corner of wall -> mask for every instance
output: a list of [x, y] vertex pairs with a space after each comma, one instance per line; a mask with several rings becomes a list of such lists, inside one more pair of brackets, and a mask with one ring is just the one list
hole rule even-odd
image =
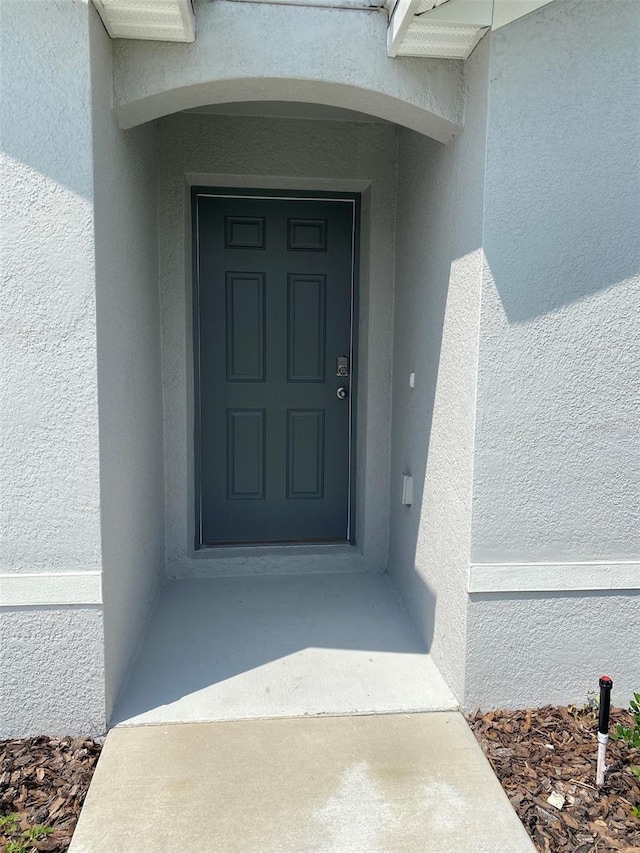
[[[480, 43], [464, 72], [465, 127], [447, 147], [405, 130], [400, 132], [394, 333], [394, 370], [390, 572], [398, 583], [410, 612], [441, 671], [458, 697], [464, 696], [467, 643], [467, 588], [471, 541], [473, 451], [481, 289], [488, 68], [489, 45]], [[413, 477], [414, 501], [412, 507], [400, 507], [400, 478], [404, 471]], [[414, 374], [414, 388], [409, 387], [409, 374]]]
[[[475, 581], [468, 605], [467, 682], [466, 704], [528, 706], [550, 702], [580, 701], [605, 667], [623, 691], [633, 689], [629, 662], [638, 660], [638, 637], [626, 628], [638, 599], [637, 578], [640, 547], [637, 519], [640, 461], [640, 432], [635, 414], [640, 386], [633, 354], [637, 349], [639, 192], [637, 153], [640, 147], [637, 46], [640, 16], [636, 3], [618, 3], [614, 15], [607, 0], [569, 0], [544, 6], [502, 28], [491, 36], [483, 244], [485, 248], [474, 455], [471, 579]], [[593, 643], [593, 624], [603, 626]]]
[[113, 116], [113, 46], [94, 8], [91, 17], [94, 209], [96, 284], [103, 595], [107, 718], [111, 709], [156, 601], [164, 567], [164, 479], [163, 475], [159, 292], [157, 248], [157, 139], [153, 124], [122, 132]]

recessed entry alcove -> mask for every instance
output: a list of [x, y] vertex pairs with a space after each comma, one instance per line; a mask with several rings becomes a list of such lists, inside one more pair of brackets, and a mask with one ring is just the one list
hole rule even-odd
[[[393, 326], [398, 143], [398, 126], [365, 113], [308, 103], [258, 102], [210, 105], [165, 116], [157, 120], [159, 269], [165, 459], [165, 536], [168, 579], [114, 711], [117, 724], [319, 713], [362, 713], [453, 708], [457, 702], [429, 655], [428, 636], [418, 630], [387, 570], [390, 525]], [[427, 591], [423, 600], [433, 609], [433, 598]]]
[[176, 578], [271, 572], [385, 571], [388, 542], [392, 335], [397, 126], [359, 113], [309, 104], [251, 103], [200, 108], [164, 117], [158, 122], [160, 267], [165, 448], [167, 573]]

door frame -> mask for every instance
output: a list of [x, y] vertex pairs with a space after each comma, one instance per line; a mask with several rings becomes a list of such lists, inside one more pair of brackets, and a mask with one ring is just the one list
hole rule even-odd
[[[191, 189], [192, 306], [193, 366], [193, 384], [194, 428], [193, 432], [195, 511], [194, 547], [196, 551], [214, 551], [220, 549], [256, 547], [256, 543], [212, 544], [203, 542], [202, 519], [202, 501], [200, 449], [202, 437], [200, 403], [200, 375], [199, 294], [200, 290], [199, 271], [199, 238], [198, 199], [202, 197], [215, 198], [252, 198], [270, 200], [308, 200], [343, 203], [350, 202], [353, 210], [352, 227], [350, 305], [350, 341], [349, 356], [350, 370], [349, 423], [349, 469], [346, 537], [344, 542], [321, 544], [308, 542], [315, 547], [333, 547], [345, 544], [356, 545], [356, 462], [358, 359], [360, 228], [361, 222], [361, 193], [302, 190], [286, 190], [256, 189], [194, 185]], [[293, 548], [305, 543], [259, 543], [258, 547]]]

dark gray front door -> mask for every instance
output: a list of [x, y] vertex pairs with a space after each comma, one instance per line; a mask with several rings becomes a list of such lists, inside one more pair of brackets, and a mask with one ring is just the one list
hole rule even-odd
[[199, 518], [201, 544], [320, 541], [346, 541], [349, 537], [353, 290], [355, 199], [328, 200], [221, 196], [198, 190], [195, 194], [196, 221], [197, 335], [196, 366], [199, 401]]

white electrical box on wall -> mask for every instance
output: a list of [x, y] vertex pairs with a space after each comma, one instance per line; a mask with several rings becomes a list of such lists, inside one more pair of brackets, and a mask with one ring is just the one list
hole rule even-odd
[[407, 474], [403, 474], [402, 504], [408, 506], [412, 505], [413, 499], [413, 479], [411, 475]]

